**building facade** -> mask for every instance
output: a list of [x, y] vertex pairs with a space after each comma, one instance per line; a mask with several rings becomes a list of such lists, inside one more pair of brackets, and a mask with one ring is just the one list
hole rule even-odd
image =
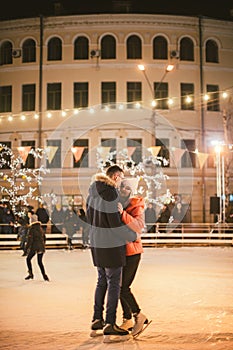
[[[47, 148], [49, 153], [44, 165], [50, 170], [43, 183], [42, 192], [53, 192], [66, 202], [72, 201], [76, 204], [84, 203], [92, 175], [98, 171], [97, 152], [110, 151], [117, 162], [123, 149], [128, 151], [136, 165], [158, 150], [158, 155], [168, 160], [159, 169], [151, 162], [146, 162], [149, 175], [155, 175], [161, 172], [168, 176], [160, 188], [146, 196], [162, 195], [169, 189], [172, 194], [178, 194], [188, 209], [186, 220], [194, 222], [213, 221], [210, 211], [210, 198], [217, 193], [216, 155], [214, 151], [214, 142], [218, 142], [229, 148], [229, 140], [224, 129], [224, 116], [231, 113], [233, 86], [233, 22], [194, 17], [133, 14], [102, 14], [69, 16], [41, 17], [0, 22], [0, 142], [7, 145], [17, 152], [17, 147]], [[29, 156], [26, 161], [28, 167], [37, 167], [36, 161]], [[233, 194], [233, 183], [230, 176], [228, 187]], [[168, 73], [167, 66], [172, 64], [173, 70]], [[139, 69], [138, 65], [144, 65], [143, 70]]]

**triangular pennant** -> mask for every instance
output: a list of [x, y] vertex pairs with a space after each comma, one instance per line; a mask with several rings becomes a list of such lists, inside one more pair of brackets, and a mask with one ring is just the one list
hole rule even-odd
[[3, 147], [0, 147], [0, 153], [2, 151]]
[[178, 164], [185, 151], [185, 149], [176, 148], [172, 147], [172, 153], [174, 160], [175, 164]]
[[71, 148], [71, 150], [75, 159], [76, 164], [81, 158], [83, 153], [83, 152], [85, 148], [86, 147], [77, 146], [75, 146]]
[[148, 149], [154, 157], [158, 157], [157, 156], [161, 148], [161, 146], [153, 146], [149, 148]]
[[202, 168], [209, 155], [210, 154], [205, 153], [195, 152], [196, 156], [197, 155], [200, 167], [201, 168]]
[[17, 149], [19, 153], [21, 158], [22, 158], [23, 163], [24, 165], [28, 156], [29, 151], [31, 150], [31, 146], [20, 146], [22, 147], [17, 147]]
[[135, 151], [136, 147], [127, 147], [128, 155], [128, 157], [131, 157]]
[[47, 157], [48, 155], [48, 160], [49, 164], [51, 163], [53, 159], [58, 148], [58, 146], [48, 146], [46, 149]]
[[111, 147], [98, 147], [97, 150], [104, 162], [106, 162], [108, 158], [110, 153]]

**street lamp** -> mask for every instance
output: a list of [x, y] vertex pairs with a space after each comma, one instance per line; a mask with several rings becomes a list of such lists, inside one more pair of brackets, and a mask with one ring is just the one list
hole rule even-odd
[[149, 87], [152, 97], [152, 114], [151, 119], [153, 127], [153, 133], [152, 133], [154, 136], [154, 145], [156, 141], [155, 121], [155, 114], [156, 116], [155, 109], [156, 105], [155, 98], [156, 97], [155, 95], [158, 90], [159, 90], [160, 86], [167, 74], [167, 73], [171, 72], [174, 68], [174, 65], [170, 64], [167, 65], [164, 73], [158, 84], [155, 90], [151, 83], [146, 72], [146, 69], [144, 65], [139, 63], [138, 68], [141, 72], [142, 71]]
[[218, 143], [217, 143], [215, 147], [216, 159], [216, 180], [217, 194], [217, 198], [218, 196], [220, 201], [219, 220], [220, 224], [221, 222], [225, 222], [225, 165], [223, 152], [222, 145]]

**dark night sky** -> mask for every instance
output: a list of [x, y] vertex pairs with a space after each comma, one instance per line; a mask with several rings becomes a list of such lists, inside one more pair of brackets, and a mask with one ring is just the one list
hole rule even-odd
[[[154, 0], [131, 0], [131, 6], [130, 13], [139, 13], [168, 14], [194, 16], [198, 16], [201, 15], [206, 17], [227, 20], [233, 20], [230, 14], [230, 10], [233, 9], [233, 0], [220, 0], [215, 3], [215, 1], [203, 0], [202, 1], [198, 0], [162, 0], [158, 1]], [[40, 15], [49, 16], [54, 16], [54, 4], [55, 0], [18, 0], [15, 4], [15, 0], [5, 0], [0, 12], [0, 20], [14, 19], [18, 18], [35, 17]], [[113, 4], [114, 0], [61, 0], [63, 8], [61, 15], [65, 15], [111, 13], [116, 13], [113, 9]], [[125, 13], [127, 11], [120, 11], [121, 13]], [[126, 3], [129, 1], [120, 1]]]

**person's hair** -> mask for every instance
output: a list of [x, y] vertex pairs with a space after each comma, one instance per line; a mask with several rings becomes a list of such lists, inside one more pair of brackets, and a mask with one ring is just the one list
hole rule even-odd
[[119, 166], [117, 165], [113, 165], [109, 167], [108, 167], [106, 171], [106, 175], [110, 177], [111, 177], [116, 173], [121, 172], [119, 173], [123, 173], [123, 169]]

